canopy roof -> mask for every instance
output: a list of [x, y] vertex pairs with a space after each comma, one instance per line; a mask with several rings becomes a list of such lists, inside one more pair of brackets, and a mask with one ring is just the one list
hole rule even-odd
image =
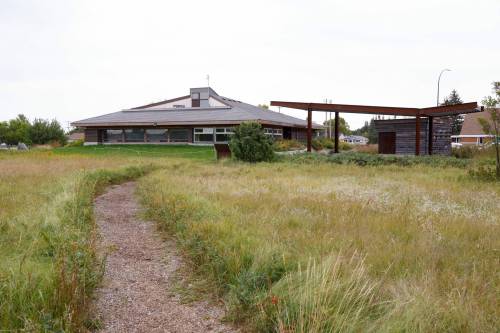
[[473, 102], [447, 106], [443, 106], [423, 108], [393, 107], [356, 105], [338, 104], [315, 103], [299, 102], [272, 101], [270, 105], [275, 106], [297, 109], [315, 111], [338, 112], [348, 113], [369, 114], [391, 115], [400, 116], [447, 116], [470, 113], [482, 111], [478, 107], [477, 102]]

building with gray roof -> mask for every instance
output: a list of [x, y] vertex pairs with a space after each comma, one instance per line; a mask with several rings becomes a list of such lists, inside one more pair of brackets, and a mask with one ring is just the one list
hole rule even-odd
[[[143, 143], [188, 143], [211, 144], [215, 142], [227, 142], [232, 134], [234, 128], [243, 122], [252, 121], [258, 122], [264, 127], [265, 133], [276, 138], [306, 140], [307, 121], [255, 106], [233, 99], [220, 96], [211, 87], [202, 88], [191, 88], [189, 95], [124, 110], [73, 122], [73, 126], [85, 129], [85, 145], [100, 144]], [[322, 129], [321, 125], [313, 124], [314, 131]]]

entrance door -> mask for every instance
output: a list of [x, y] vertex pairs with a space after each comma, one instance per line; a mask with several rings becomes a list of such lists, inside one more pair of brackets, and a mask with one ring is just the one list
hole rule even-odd
[[378, 139], [378, 152], [381, 154], [395, 154], [396, 152], [396, 133], [394, 132], [379, 132]]
[[292, 129], [289, 127], [283, 127], [283, 139], [287, 139], [288, 140], [292, 139]]

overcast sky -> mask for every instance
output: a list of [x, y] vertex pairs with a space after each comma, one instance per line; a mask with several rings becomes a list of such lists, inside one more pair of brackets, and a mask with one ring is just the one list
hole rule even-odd
[[[190, 87], [205, 86], [207, 73], [211, 76], [210, 84], [219, 94], [253, 104], [268, 103], [272, 100], [320, 102], [327, 98], [336, 103], [420, 107], [433, 106], [436, 102], [436, 86], [438, 73], [445, 67], [453, 70], [444, 74], [441, 83], [442, 97], [455, 88], [465, 101], [479, 101], [491, 91], [490, 82], [500, 79], [500, 0], [471, 0], [285, 1], [261, 0], [243, 1], [212, 1], [38, 0], [0, 0], [0, 120], [7, 120], [22, 112], [30, 118], [56, 118], [66, 126], [68, 122], [187, 94]], [[345, 115], [352, 128], [360, 127], [369, 116]], [[324, 114], [314, 113], [315, 122], [324, 120]], [[288, 112], [305, 118], [304, 112]]]

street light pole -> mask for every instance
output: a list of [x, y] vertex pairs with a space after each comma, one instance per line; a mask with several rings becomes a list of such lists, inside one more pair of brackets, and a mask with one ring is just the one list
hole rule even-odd
[[438, 80], [437, 93], [437, 106], [439, 106], [440, 90], [440, 81], [442, 74], [446, 71], [452, 71], [449, 69], [444, 69], [440, 72]]

